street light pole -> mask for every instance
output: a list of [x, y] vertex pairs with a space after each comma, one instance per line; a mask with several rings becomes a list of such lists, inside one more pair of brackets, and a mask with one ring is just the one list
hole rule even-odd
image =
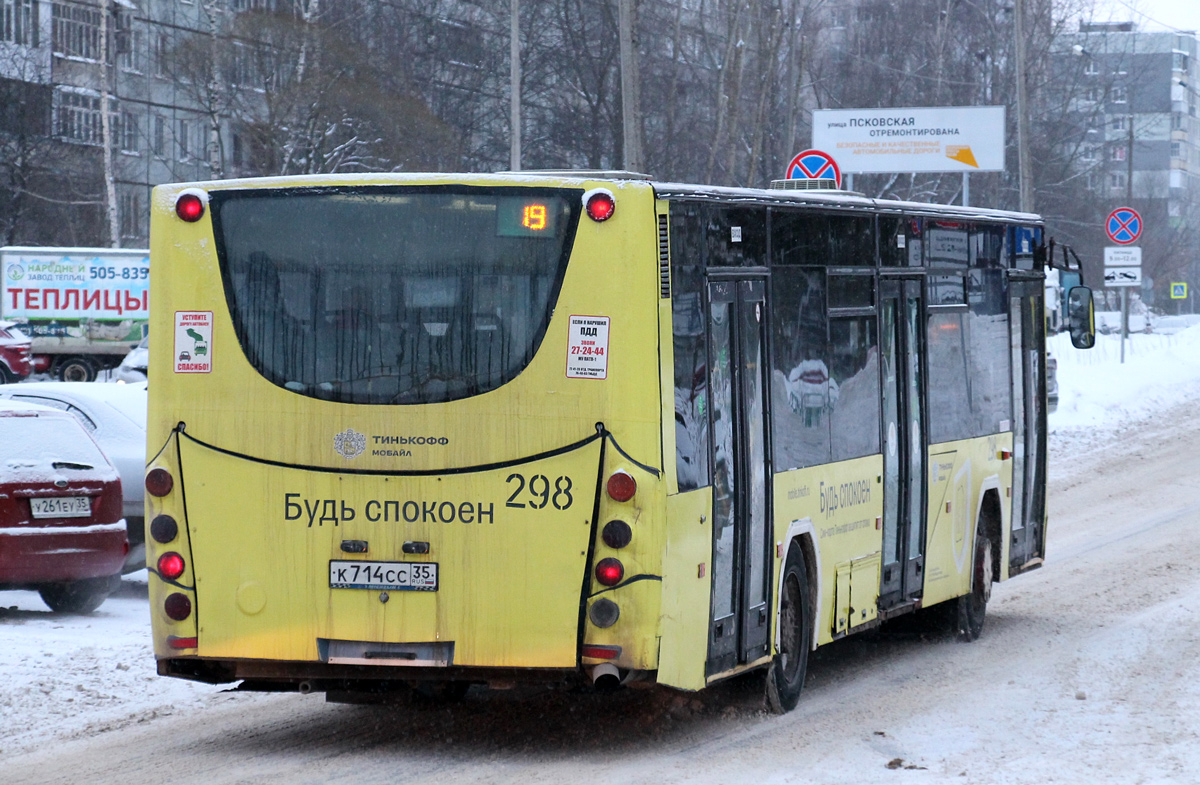
[[1014, 0], [1016, 99], [1018, 119], [1019, 206], [1022, 212], [1033, 212], [1035, 208], [1031, 157], [1029, 148], [1030, 138], [1029, 111], [1026, 78], [1026, 70], [1024, 14], [1024, 0]]
[[510, 22], [510, 123], [511, 129], [510, 152], [510, 170], [515, 171], [521, 170], [521, 72], [519, 30], [519, 0], [510, 0], [511, 17]]
[[628, 171], [642, 171], [644, 166], [641, 137], [640, 98], [638, 63], [638, 54], [634, 39], [635, 0], [619, 0], [619, 42], [620, 48], [623, 127], [623, 166]]

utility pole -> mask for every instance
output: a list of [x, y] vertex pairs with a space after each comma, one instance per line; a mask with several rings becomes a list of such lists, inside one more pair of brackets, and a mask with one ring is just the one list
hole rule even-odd
[[643, 171], [644, 165], [641, 137], [640, 95], [638, 69], [638, 56], [634, 34], [636, 14], [635, 0], [619, 0], [619, 29], [622, 97], [624, 169], [631, 171]]
[[521, 170], [521, 73], [519, 27], [519, 0], [510, 0], [510, 122], [511, 130], [510, 153], [510, 170], [515, 171]]
[[1026, 78], [1026, 48], [1024, 18], [1024, 0], [1014, 0], [1015, 56], [1016, 88], [1017, 92], [1016, 97], [1018, 120], [1019, 196], [1019, 209], [1024, 212], [1031, 212], [1035, 211], [1032, 166], [1029, 147], [1030, 141], [1029, 111]]

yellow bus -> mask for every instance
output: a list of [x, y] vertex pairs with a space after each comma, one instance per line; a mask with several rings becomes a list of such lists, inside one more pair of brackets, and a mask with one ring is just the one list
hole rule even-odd
[[[979, 636], [992, 583], [1040, 566], [1045, 548], [1046, 453], [1044, 275], [1050, 244], [1036, 215], [875, 200], [844, 192], [693, 187], [616, 172], [548, 172], [483, 175], [423, 174], [270, 178], [161, 186], [154, 192], [151, 242], [154, 265], [147, 476], [148, 556], [155, 653], [163, 675], [263, 690], [327, 691], [329, 699], [359, 699], [413, 688], [450, 697], [475, 684], [582, 679], [606, 688], [634, 679], [691, 691], [747, 671], [762, 671], [767, 703], [778, 712], [795, 706], [810, 650], [903, 614], [941, 604], [962, 638]], [[1090, 291], [1072, 293], [1076, 338], [1090, 341]]]

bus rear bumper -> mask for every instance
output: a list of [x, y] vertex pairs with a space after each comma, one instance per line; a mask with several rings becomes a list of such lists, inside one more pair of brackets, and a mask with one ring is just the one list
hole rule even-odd
[[157, 666], [159, 675], [215, 684], [241, 682], [237, 689], [244, 691], [282, 692], [293, 691], [304, 692], [342, 690], [372, 690], [394, 684], [422, 682], [513, 683], [576, 683], [587, 678], [585, 672], [577, 668], [507, 668], [455, 666], [439, 667], [334, 664], [317, 661], [296, 661], [219, 659], [191, 656], [158, 659]]

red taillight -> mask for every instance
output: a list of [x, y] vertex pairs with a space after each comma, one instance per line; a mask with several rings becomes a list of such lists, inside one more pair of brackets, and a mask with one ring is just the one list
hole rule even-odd
[[173, 479], [170, 473], [166, 470], [162, 468], [156, 468], [148, 472], [145, 479], [145, 486], [147, 491], [154, 496], [159, 497], [163, 497], [170, 493], [173, 488]]
[[598, 582], [605, 586], [613, 586], [620, 582], [623, 577], [624, 569], [622, 564], [618, 559], [609, 557], [602, 560], [597, 564], [595, 571], [596, 578]]
[[196, 222], [203, 216], [205, 209], [204, 201], [198, 194], [192, 193], [183, 193], [177, 200], [175, 206], [176, 212], [179, 218], [187, 222]]
[[190, 637], [168, 636], [167, 641], [168, 646], [173, 649], [190, 649], [198, 647], [198, 637]]
[[161, 577], [171, 580], [175, 580], [183, 574], [185, 566], [185, 562], [180, 554], [173, 552], [168, 552], [160, 557], [158, 561], [158, 571]]
[[181, 621], [187, 618], [191, 614], [192, 608], [191, 600], [185, 595], [177, 592], [168, 596], [164, 602], [164, 611], [169, 618], [176, 621]]
[[621, 502], [629, 501], [635, 495], [637, 488], [636, 480], [631, 475], [624, 471], [620, 470], [611, 475], [608, 480], [606, 487], [609, 496], [616, 501]]
[[602, 659], [615, 659], [619, 657], [621, 652], [621, 647], [617, 646], [608, 646], [586, 645], [582, 647], [581, 653], [583, 657]]
[[600, 222], [608, 220], [615, 212], [615, 200], [612, 194], [606, 191], [600, 190], [587, 195], [585, 208], [588, 215], [593, 221]]

